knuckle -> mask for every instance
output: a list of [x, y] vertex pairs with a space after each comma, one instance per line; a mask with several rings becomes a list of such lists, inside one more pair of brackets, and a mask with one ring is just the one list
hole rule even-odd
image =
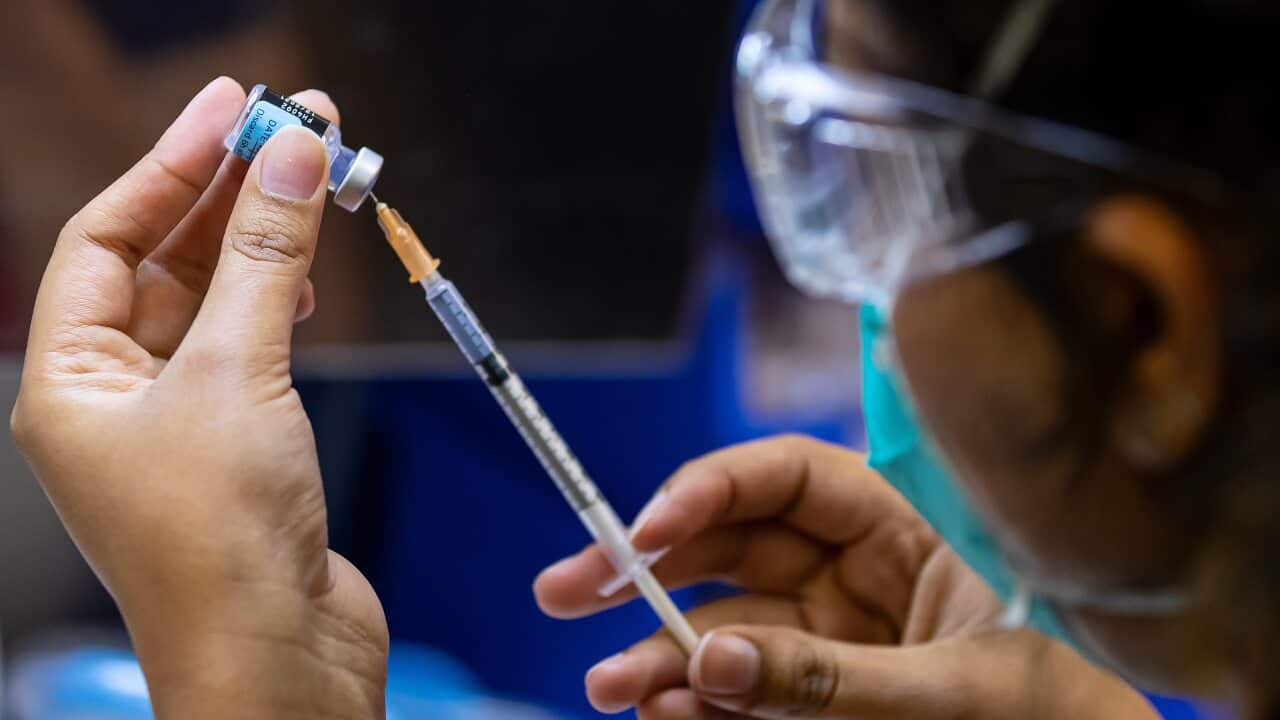
[[245, 229], [231, 232], [228, 239], [231, 248], [240, 254], [255, 262], [295, 265], [306, 261], [308, 257], [302, 246], [286, 233], [269, 230]]
[[289, 266], [305, 265], [309, 263], [312, 252], [312, 245], [308, 240], [308, 231], [297, 221], [275, 214], [265, 214], [228, 231], [227, 241], [232, 250], [257, 263], [268, 263]]
[[688, 476], [694, 473], [701, 464], [701, 459], [694, 459], [683, 461], [671, 475], [667, 483], [669, 486], [674, 479]]
[[839, 674], [835, 659], [831, 653], [801, 642], [796, 649], [789, 670], [789, 684], [792, 701], [797, 709], [804, 712], [822, 711], [830, 707], [838, 692]]
[[107, 251], [119, 257], [131, 268], [136, 268], [145, 255], [141, 248], [127, 239], [129, 232], [119, 213], [102, 200], [96, 200], [80, 210], [65, 223], [60, 231], [59, 238], [74, 238]]
[[819, 444], [819, 441], [810, 436], [804, 434], [791, 432], [783, 434], [774, 438], [774, 440], [782, 451], [788, 453], [803, 453], [812, 450], [815, 446]]
[[714, 473], [708, 472], [708, 470], [715, 467], [714, 462], [708, 455], [700, 458], [685, 461], [664, 481], [660, 489], [669, 493], [678, 489], [683, 492], [692, 488], [701, 488], [706, 486], [708, 477], [713, 477]]

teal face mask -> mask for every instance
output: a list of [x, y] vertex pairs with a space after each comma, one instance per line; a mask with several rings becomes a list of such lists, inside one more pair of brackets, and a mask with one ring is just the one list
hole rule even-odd
[[[1009, 603], [1015, 596], [1014, 575], [1005, 563], [992, 538], [972, 511], [966, 499], [948, 476], [923, 439], [899, 390], [890, 368], [877, 348], [888, 347], [886, 324], [879, 312], [869, 304], [861, 308], [861, 323], [863, 404], [870, 452], [869, 464], [891, 483], [923, 516], [964, 561], [984, 578], [1004, 602]], [[1037, 596], [1015, 604], [1029, 625], [1057, 639], [1073, 644], [1051, 607]]]

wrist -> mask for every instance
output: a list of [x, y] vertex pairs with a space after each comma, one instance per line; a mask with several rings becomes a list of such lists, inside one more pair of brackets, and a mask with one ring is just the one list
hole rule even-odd
[[333, 598], [308, 598], [283, 589], [247, 591], [212, 593], [194, 602], [166, 602], [159, 607], [131, 609], [124, 614], [150, 691], [157, 720], [248, 717], [295, 718], [384, 718], [387, 642], [384, 623], [375, 624], [373, 631], [363, 630], [338, 614], [326, 611]]

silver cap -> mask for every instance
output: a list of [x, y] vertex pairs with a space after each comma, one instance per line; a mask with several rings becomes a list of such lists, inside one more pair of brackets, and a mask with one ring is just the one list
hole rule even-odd
[[354, 213], [369, 195], [378, 178], [383, 165], [383, 156], [364, 146], [357, 152], [346, 175], [334, 192], [334, 202], [339, 206]]

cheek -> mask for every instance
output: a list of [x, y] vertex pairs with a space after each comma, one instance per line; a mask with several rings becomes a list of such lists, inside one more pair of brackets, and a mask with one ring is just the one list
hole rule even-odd
[[1179, 557], [1176, 528], [1164, 520], [1139, 477], [1130, 472], [1117, 454], [1091, 440], [1093, 430], [1072, 421], [1076, 395], [1089, 389], [1073, 387], [1058, 340], [1039, 312], [1003, 274], [990, 268], [975, 268], [910, 288], [899, 299], [894, 311], [893, 328], [901, 367], [922, 422], [945, 455], [958, 484], [965, 490], [1015, 565], [1042, 576], [1100, 588], [1149, 578], [1166, 579]]
[[1058, 386], [1062, 368], [1050, 336], [1034, 311], [999, 275], [989, 270], [972, 270], [908, 290], [899, 300], [894, 313], [894, 331], [899, 356], [915, 399], [937, 434], [955, 438], [968, 456], [983, 467], [1008, 466], [1013, 460], [1011, 448], [1032, 446], [1059, 432], [1065, 413], [1054, 399], [1061, 397]]
[[893, 322], [899, 360], [921, 419], [947, 457], [962, 484], [985, 516], [1002, 521], [996, 529], [1013, 552], [1027, 551], [1040, 562], [1056, 553], [1061, 544], [1053, 517], [1065, 511], [1061, 501], [1062, 478], [1067, 475], [1065, 459], [1055, 456], [1067, 412], [1061, 403], [1063, 364], [1048, 330], [1034, 308], [996, 271], [978, 267], [910, 288], [898, 299]]

